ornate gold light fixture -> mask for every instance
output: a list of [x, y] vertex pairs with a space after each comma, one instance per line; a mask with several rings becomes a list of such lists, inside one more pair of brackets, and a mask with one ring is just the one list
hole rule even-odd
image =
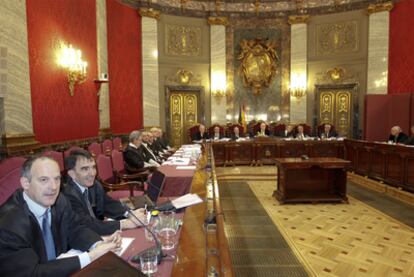
[[307, 85], [306, 78], [306, 74], [302, 73], [292, 73], [291, 78], [290, 88], [290, 92], [291, 96], [292, 96], [299, 100], [301, 98], [306, 95]]
[[68, 75], [68, 82], [70, 95], [73, 96], [74, 92], [75, 85], [83, 83], [86, 79], [87, 75], [87, 62], [82, 59], [82, 54], [81, 50], [72, 48], [72, 45], [66, 46], [67, 45], [62, 45], [58, 55], [58, 64], [66, 70]]

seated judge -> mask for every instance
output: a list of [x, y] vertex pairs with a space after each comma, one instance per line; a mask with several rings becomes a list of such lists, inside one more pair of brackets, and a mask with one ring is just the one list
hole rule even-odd
[[287, 125], [284, 131], [282, 131], [277, 135], [284, 138], [293, 138], [294, 136], [294, 130], [293, 126], [289, 124], [290, 125]]
[[297, 128], [297, 132], [295, 136], [296, 139], [299, 140], [306, 140], [309, 136], [304, 133], [304, 129], [303, 125], [298, 125]]
[[218, 140], [223, 138], [223, 137], [220, 132], [220, 128], [219, 126], [215, 126], [214, 129], [214, 133], [212, 139], [214, 140]]
[[151, 130], [154, 137], [154, 143], [158, 144], [161, 149], [162, 149], [164, 153], [169, 153], [174, 151], [176, 150], [171, 147], [170, 148], [167, 138], [166, 139], [163, 135], [163, 133], [162, 129], [155, 127], [151, 128]]
[[154, 155], [159, 163], [161, 163], [166, 160], [166, 155], [163, 151], [163, 150], [158, 144], [154, 143], [154, 134], [153, 136], [152, 132], [146, 132], [147, 136], [147, 140], [145, 142]]
[[391, 133], [388, 139], [388, 141], [390, 141], [394, 143], [405, 143], [408, 138], [408, 136], [404, 133], [403, 133], [401, 128], [398, 126], [393, 126], [391, 129], [390, 133]]
[[[121, 245], [121, 238], [119, 232], [102, 241], [100, 236], [82, 224], [72, 209], [70, 204], [64, 195], [59, 194], [61, 178], [59, 166], [56, 161], [48, 157], [32, 157], [23, 164], [20, 181], [22, 188], [17, 190], [10, 197], [0, 208], [0, 276], [69, 276], [87, 265], [109, 251], [118, 251]], [[60, 255], [71, 249], [77, 249], [84, 252], [78, 256], [56, 259]]]
[[334, 130], [332, 130], [332, 126], [329, 124], [324, 124], [324, 131], [320, 134], [320, 138], [323, 139], [336, 138], [338, 135], [336, 131]]
[[231, 135], [231, 140], [236, 140], [241, 138], [240, 131], [238, 127], [237, 126], [233, 128], [233, 131]]
[[[100, 183], [96, 178], [97, 173], [95, 160], [88, 151], [81, 149], [72, 151], [69, 156], [65, 158], [65, 167], [67, 170], [67, 181], [62, 191], [70, 202], [74, 211], [75, 211], [85, 225], [100, 235], [106, 235], [111, 234], [118, 230], [124, 230], [138, 227], [141, 224], [135, 220], [127, 218], [128, 214], [126, 209], [119, 200], [115, 200], [108, 196]], [[135, 210], [134, 214], [142, 220], [140, 221], [145, 221], [145, 216], [143, 210]], [[108, 217], [115, 220], [106, 220]]]
[[142, 135], [140, 131], [135, 130], [130, 133], [129, 138], [129, 144], [126, 148], [123, 153], [124, 161], [132, 168], [136, 169], [140, 169], [152, 167], [159, 167], [160, 165], [146, 153], [145, 154], [141, 146], [142, 142]]
[[408, 145], [414, 145], [414, 125], [412, 126], [411, 126], [410, 130], [411, 132], [410, 137], [406, 140], [405, 144]]
[[260, 128], [256, 135], [258, 137], [266, 137], [270, 135], [270, 133], [265, 122], [263, 122], [260, 124]]
[[152, 134], [149, 132], [145, 131], [141, 133], [141, 137], [142, 141], [141, 146], [140, 146], [145, 156], [150, 158], [150, 160], [152, 160], [156, 161], [159, 165], [163, 162], [163, 158], [155, 152], [153, 150], [151, 147], [151, 140]]
[[198, 141], [206, 139], [209, 139], [209, 136], [207, 132], [206, 131], [206, 127], [202, 124], [200, 124], [199, 127], [199, 131], [193, 136], [192, 140], [194, 141]]

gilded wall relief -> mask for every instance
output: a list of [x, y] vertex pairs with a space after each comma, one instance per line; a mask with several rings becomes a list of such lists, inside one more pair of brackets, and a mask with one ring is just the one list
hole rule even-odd
[[192, 71], [184, 69], [178, 69], [178, 70], [168, 76], [166, 76], [165, 84], [170, 85], [188, 86], [189, 85], [200, 85], [202, 80], [201, 75], [197, 75], [192, 72]]
[[343, 135], [344, 136], [348, 137], [351, 131], [351, 99], [352, 95], [351, 92], [347, 91], [342, 91], [337, 93], [336, 98], [337, 101], [336, 106], [337, 110], [336, 111], [337, 115], [336, 116], [337, 121], [336, 124], [338, 133]]
[[359, 77], [350, 70], [344, 67], [339, 66], [335, 66], [335, 67], [327, 69], [328, 70], [317, 72], [315, 75], [315, 83], [318, 84], [337, 84], [350, 83], [357, 82]]
[[239, 73], [242, 77], [243, 85], [252, 89], [254, 95], [260, 95], [263, 87], [268, 87], [277, 73], [277, 62], [279, 59], [276, 52], [276, 42], [265, 39], [255, 38], [257, 39], [248, 40], [244, 39], [240, 41], [241, 51], [237, 59], [241, 61], [239, 68]]
[[202, 35], [200, 27], [188, 26], [170, 25], [166, 24], [165, 41], [165, 47], [167, 55], [180, 56], [201, 56], [201, 47], [202, 43], [201, 39]]
[[358, 25], [356, 21], [347, 21], [347, 22], [328, 24], [322, 24], [317, 26], [317, 55], [326, 55], [331, 54], [353, 52], [357, 51], [359, 46], [358, 39]]
[[322, 92], [320, 96], [320, 123], [330, 123], [334, 122], [334, 112], [333, 114], [334, 106], [334, 94], [331, 92]]

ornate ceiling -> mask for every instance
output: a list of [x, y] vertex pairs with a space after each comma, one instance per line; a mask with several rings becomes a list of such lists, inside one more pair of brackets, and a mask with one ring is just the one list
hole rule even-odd
[[134, 8], [152, 8], [160, 11], [164, 14], [201, 17], [216, 16], [239, 17], [255, 17], [264, 18], [285, 17], [291, 15], [307, 14], [312, 15], [347, 11], [367, 8], [369, 4], [378, 4], [386, 2], [397, 2], [400, 0], [119, 0], [122, 2]]

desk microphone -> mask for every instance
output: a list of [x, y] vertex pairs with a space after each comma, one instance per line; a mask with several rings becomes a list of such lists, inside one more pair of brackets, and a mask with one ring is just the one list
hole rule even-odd
[[150, 233], [153, 238], [155, 242], [155, 246], [153, 247], [148, 248], [138, 253], [131, 258], [131, 261], [135, 263], [139, 263], [140, 261], [140, 257], [145, 252], [150, 251], [154, 251], [157, 255], [157, 260], [159, 265], [164, 255], [162, 252], [162, 248], [160, 243], [156, 236], [151, 229], [141, 221], [131, 210], [126, 204], [121, 202], [123, 207], [125, 208], [128, 214], [129, 214], [135, 219]]

